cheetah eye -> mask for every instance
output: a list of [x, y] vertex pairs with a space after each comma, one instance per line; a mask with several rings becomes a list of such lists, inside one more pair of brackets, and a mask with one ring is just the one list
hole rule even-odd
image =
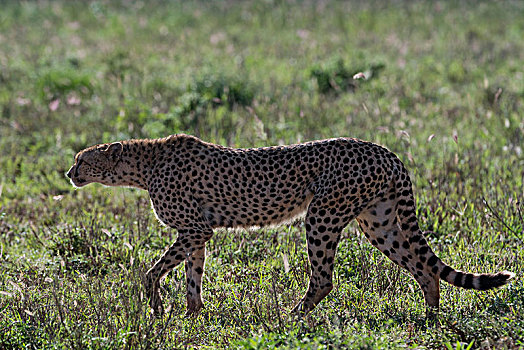
[[88, 162], [82, 159], [78, 159], [78, 160], [75, 170], [75, 176], [78, 176], [79, 172], [80, 166], [85, 164], [86, 165], [90, 166], [92, 165]]

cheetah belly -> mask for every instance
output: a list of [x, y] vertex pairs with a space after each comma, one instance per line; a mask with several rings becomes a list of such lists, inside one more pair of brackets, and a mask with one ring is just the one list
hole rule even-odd
[[313, 192], [306, 190], [301, 194], [293, 197], [283, 198], [281, 200], [271, 199], [264, 201], [257, 201], [252, 198], [242, 200], [239, 198], [233, 198], [220, 202], [212, 201], [207, 203], [202, 206], [205, 216], [213, 227], [226, 227], [230, 228], [239, 227], [247, 227], [275, 225], [292, 220], [304, 214], [313, 197]]

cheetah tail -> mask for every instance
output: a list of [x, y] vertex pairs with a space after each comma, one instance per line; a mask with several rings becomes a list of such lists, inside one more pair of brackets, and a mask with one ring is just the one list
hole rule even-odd
[[516, 275], [512, 272], [504, 271], [493, 274], [482, 274], [468, 273], [456, 270], [446, 264], [439, 258], [435, 254], [429, 246], [425, 238], [418, 225], [415, 208], [415, 202], [412, 190], [411, 182], [407, 171], [402, 163], [398, 170], [396, 182], [396, 190], [398, 198], [397, 207], [397, 216], [403, 232], [406, 238], [408, 238], [410, 250], [415, 253], [421, 263], [425, 263], [428, 270], [439, 277], [443, 280], [455, 286], [468, 289], [483, 290], [487, 290], [499, 287], [505, 285]]
[[[467, 289], [483, 290], [487, 290], [503, 286], [509, 282], [515, 275], [514, 273], [508, 271], [504, 271], [493, 274], [486, 273], [484, 274], [468, 273], [456, 270], [440, 261], [440, 264], [435, 265], [439, 268], [439, 278], [455, 286]], [[435, 254], [427, 261], [431, 260]]]

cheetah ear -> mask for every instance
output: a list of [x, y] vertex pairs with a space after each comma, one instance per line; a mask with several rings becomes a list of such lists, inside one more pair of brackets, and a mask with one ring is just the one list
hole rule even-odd
[[122, 143], [118, 142], [117, 142], [110, 144], [105, 151], [111, 158], [111, 159], [115, 160], [121, 157], [121, 155], [123, 151], [123, 147]]

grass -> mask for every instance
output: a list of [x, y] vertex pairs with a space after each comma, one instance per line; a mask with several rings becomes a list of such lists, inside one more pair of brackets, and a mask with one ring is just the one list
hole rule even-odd
[[[132, 349], [199, 347], [206, 348], [452, 348], [524, 348], [523, 220], [524, 62], [524, 11], [522, 2], [397, 2], [386, 5], [379, 2], [162, 2], [3, 2], [0, 24], [0, 348], [77, 348]], [[346, 229], [337, 254], [334, 291], [304, 320], [294, 319], [289, 312], [305, 290], [308, 276], [303, 225], [299, 222], [277, 228], [245, 231], [218, 231], [209, 243], [204, 286], [205, 309], [198, 317], [185, 319], [184, 268], [178, 268], [166, 279], [162, 296], [170, 311], [162, 320], [151, 318], [140, 277], [177, 235], [155, 221], [146, 192], [93, 185], [75, 192], [64, 176], [77, 151], [92, 144], [130, 138], [158, 137], [182, 131], [212, 142], [239, 147], [262, 146], [349, 135], [383, 144], [400, 156], [413, 175], [420, 224], [437, 254], [454, 267], [474, 272], [514, 271], [518, 276], [507, 288], [487, 292], [464, 291], [442, 284], [442, 307], [436, 327], [425, 323], [422, 296], [413, 280], [372, 247], [352, 224]], [[361, 71], [370, 79], [351, 80], [353, 73]]]

